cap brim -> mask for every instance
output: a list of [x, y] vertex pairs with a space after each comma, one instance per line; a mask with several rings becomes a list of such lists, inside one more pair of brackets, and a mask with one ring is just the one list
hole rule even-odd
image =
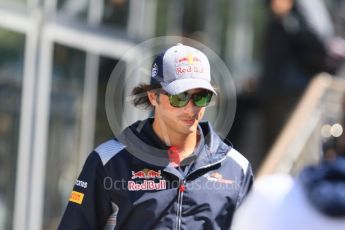
[[198, 79], [193, 79], [189, 78], [187, 79], [182, 79], [176, 80], [170, 83], [166, 83], [162, 82], [161, 83], [162, 86], [165, 91], [172, 95], [174, 95], [193, 89], [200, 88], [208, 90], [212, 92], [216, 95], [218, 94], [216, 92], [209, 82], [204, 80]]

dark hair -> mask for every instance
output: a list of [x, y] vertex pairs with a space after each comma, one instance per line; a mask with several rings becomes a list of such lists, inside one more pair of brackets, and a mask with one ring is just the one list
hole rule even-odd
[[147, 92], [160, 89], [162, 85], [158, 84], [151, 84], [141, 83], [133, 89], [131, 95], [132, 96], [134, 97], [133, 102], [134, 106], [137, 107], [144, 109], [152, 108], [152, 106], [149, 100]]

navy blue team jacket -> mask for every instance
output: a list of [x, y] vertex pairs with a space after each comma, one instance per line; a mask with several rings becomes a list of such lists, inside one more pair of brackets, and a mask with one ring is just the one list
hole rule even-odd
[[60, 223], [59, 229], [204, 229], [229, 229], [234, 211], [240, 204], [251, 187], [253, 176], [250, 164], [240, 153], [223, 142], [213, 130], [209, 123], [199, 123], [200, 140], [192, 156], [178, 166], [173, 164], [169, 155], [173, 152], [154, 133], [152, 127], [152, 118], [144, 121], [138, 121], [124, 130], [117, 139], [110, 140], [100, 145], [89, 155], [72, 191], [67, 207]]

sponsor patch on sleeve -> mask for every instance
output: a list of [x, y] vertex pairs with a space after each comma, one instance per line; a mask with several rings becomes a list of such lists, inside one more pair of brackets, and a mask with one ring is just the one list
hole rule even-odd
[[83, 204], [82, 203], [84, 197], [84, 194], [79, 192], [73, 191], [72, 191], [69, 201], [79, 204]]
[[76, 181], [75, 185], [86, 189], [87, 188], [87, 184], [89, 183], [80, 180], [76, 180]]

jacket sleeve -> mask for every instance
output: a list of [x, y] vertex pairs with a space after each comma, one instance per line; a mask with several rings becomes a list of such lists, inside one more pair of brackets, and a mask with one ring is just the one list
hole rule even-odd
[[87, 159], [71, 193], [68, 204], [58, 228], [60, 230], [69, 229], [67, 230], [82, 229], [102, 229], [112, 212], [111, 201], [110, 196], [104, 186], [104, 179], [106, 175], [102, 162], [99, 156], [96, 152], [92, 152]]
[[252, 186], [253, 182], [253, 172], [250, 164], [248, 164], [248, 166], [246, 170], [246, 172], [244, 172], [243, 179], [241, 184], [239, 193], [238, 198], [236, 204], [236, 208], [238, 208], [245, 198], [246, 196], [249, 192]]

